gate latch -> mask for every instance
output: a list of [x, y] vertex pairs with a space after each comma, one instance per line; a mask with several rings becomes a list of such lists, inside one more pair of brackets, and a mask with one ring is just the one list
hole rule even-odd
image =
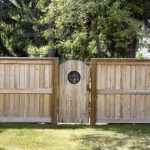
[[86, 86], [86, 90], [88, 91], [92, 90], [90, 88], [90, 85], [88, 83]]

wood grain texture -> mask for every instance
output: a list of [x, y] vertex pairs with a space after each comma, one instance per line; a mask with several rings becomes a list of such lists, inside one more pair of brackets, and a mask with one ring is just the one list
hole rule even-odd
[[[58, 83], [57, 76], [58, 72], [55, 70], [58, 70], [58, 59], [48, 58], [47, 59], [43, 58], [32, 59], [30, 58], [0, 58], [0, 122], [53, 122], [53, 117], [52, 113], [56, 106], [52, 105], [52, 101], [56, 101], [55, 95], [58, 95]], [[55, 82], [52, 81], [55, 80]], [[55, 121], [56, 123], [56, 118]]]
[[[93, 77], [92, 84], [96, 85], [96, 89], [90, 91], [94, 94], [93, 98], [97, 97], [97, 102], [94, 108], [92, 108], [96, 110], [96, 116], [90, 116], [96, 118], [96, 124], [101, 123], [143, 123], [150, 123], [150, 109], [149, 111], [150, 105], [150, 60], [125, 59], [91, 59], [96, 65], [97, 70], [95, 75], [94, 71], [91, 72]], [[92, 102], [94, 103], [93, 99]]]
[[[70, 61], [68, 61], [60, 65], [59, 74], [60, 72], [59, 81], [60, 92], [59, 99], [59, 109], [58, 118], [59, 122], [64, 123], [88, 123], [89, 121], [89, 92], [87, 89], [87, 84], [89, 84], [90, 74], [90, 70], [89, 66], [80, 61], [72, 60]], [[79, 72], [81, 77], [80, 81], [76, 84], [72, 84], [69, 82], [67, 77], [68, 75], [71, 71], [77, 71]]]

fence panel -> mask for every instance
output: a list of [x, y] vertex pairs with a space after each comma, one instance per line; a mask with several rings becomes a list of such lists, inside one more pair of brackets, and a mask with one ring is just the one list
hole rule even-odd
[[58, 59], [50, 58], [37, 59], [27, 58], [0, 58], [0, 122], [51, 122], [56, 123], [57, 115], [57, 99], [58, 74]]
[[91, 116], [91, 124], [98, 123], [150, 123], [150, 60], [125, 59], [92, 59], [92, 93]]

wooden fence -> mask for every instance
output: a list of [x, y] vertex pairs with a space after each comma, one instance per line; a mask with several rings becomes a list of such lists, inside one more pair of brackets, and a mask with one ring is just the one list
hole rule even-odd
[[92, 85], [91, 89], [92, 93], [91, 112], [91, 124], [100, 123], [150, 123], [150, 60], [125, 59], [92, 59], [92, 68], [91, 72], [92, 78]]
[[50, 122], [57, 123], [57, 109], [58, 89], [58, 59], [50, 58], [35, 59], [29, 58], [0, 58], [0, 122]]
[[[89, 83], [89, 68], [85, 67], [81, 68], [79, 65], [75, 65], [76, 61], [71, 61], [69, 68], [60, 66], [60, 71], [65, 73], [60, 75], [60, 82], [58, 81], [59, 69], [59, 62], [57, 58], [0, 58], [0, 122], [49, 122], [56, 123], [59, 121], [65, 123], [69, 122], [82, 123], [87, 123], [89, 118], [88, 117], [90, 109], [90, 117], [91, 124], [106, 123], [150, 123], [150, 60], [124, 59], [92, 59], [91, 64], [91, 98], [90, 97], [88, 85]], [[75, 84], [68, 83], [68, 73], [71, 71], [78, 71], [81, 77], [79, 83]], [[78, 120], [77, 115], [81, 115], [83, 120]], [[90, 100], [91, 99], [91, 107], [89, 109], [88, 105]], [[63, 108], [65, 113], [63, 114], [61, 110], [61, 106]], [[67, 97], [60, 96], [59, 102], [58, 99], [61, 94]], [[73, 94], [73, 99], [69, 96]], [[62, 119], [61, 115], [64, 115]], [[58, 88], [58, 83], [60, 84]], [[69, 120], [69, 115], [71, 119]], [[82, 117], [86, 116], [86, 118]]]

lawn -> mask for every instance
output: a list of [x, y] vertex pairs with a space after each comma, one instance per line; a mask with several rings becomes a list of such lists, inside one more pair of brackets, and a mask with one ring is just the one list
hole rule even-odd
[[0, 150], [103, 150], [107, 149], [110, 150], [150, 150], [150, 127], [147, 123], [147, 125], [138, 124], [140, 125], [118, 124], [112, 124], [100, 126], [96, 126], [92, 127], [88, 126], [62, 125], [56, 126], [48, 124], [0, 124]]

